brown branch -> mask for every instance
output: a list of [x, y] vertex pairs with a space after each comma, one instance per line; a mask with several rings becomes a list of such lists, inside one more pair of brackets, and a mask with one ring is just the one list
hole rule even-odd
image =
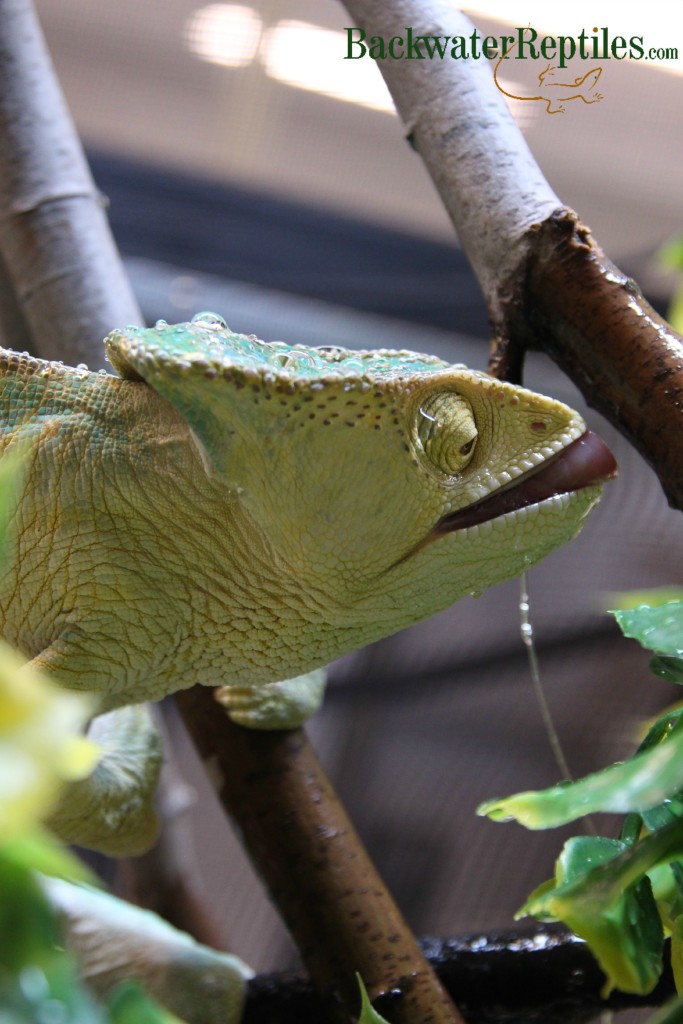
[[509, 297], [494, 340], [490, 369], [499, 376], [516, 377], [524, 348], [544, 349], [580, 388], [590, 405], [598, 410], [624, 434], [653, 466], [671, 505], [683, 511], [683, 446], [680, 441], [683, 424], [683, 340], [645, 301], [636, 284], [609, 261], [573, 212], [565, 209], [529, 233], [530, 243], [526, 260], [503, 290]]
[[[457, 994], [469, 1024], [577, 1024], [602, 1017], [605, 1011], [660, 1006], [676, 993], [670, 966], [666, 967], [655, 989], [644, 997], [615, 990], [604, 998], [601, 994], [605, 978], [586, 945], [560, 927], [537, 925], [533, 927], [492, 935], [472, 935], [443, 940], [424, 940], [423, 947], [429, 962], [449, 992]], [[323, 1009], [321, 1000], [306, 977], [298, 974], [260, 975], [250, 982], [243, 1024], [299, 1024], [303, 1021], [320, 1021]]]
[[212, 690], [197, 687], [176, 695], [176, 701], [226, 810], [236, 819], [246, 845], [297, 944], [305, 963], [335, 1019], [348, 1020], [359, 1012], [359, 995], [354, 973], [359, 972], [375, 1005], [395, 1024], [463, 1024], [462, 1018], [434, 975], [356, 835], [303, 731], [268, 733], [243, 729], [232, 724], [215, 700]]

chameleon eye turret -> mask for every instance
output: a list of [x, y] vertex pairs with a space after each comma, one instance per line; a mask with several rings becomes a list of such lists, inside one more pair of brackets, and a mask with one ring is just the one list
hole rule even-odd
[[417, 414], [417, 434], [421, 447], [428, 459], [437, 469], [449, 475], [457, 475], [465, 469], [474, 455], [478, 434], [472, 407], [464, 397], [454, 392], [439, 392], [428, 397], [420, 404]]

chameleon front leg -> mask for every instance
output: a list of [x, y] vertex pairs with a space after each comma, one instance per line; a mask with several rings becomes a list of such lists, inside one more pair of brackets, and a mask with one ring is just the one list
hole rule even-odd
[[158, 827], [153, 801], [162, 761], [161, 740], [148, 705], [130, 705], [96, 717], [90, 724], [87, 736], [101, 749], [101, 758], [92, 773], [85, 779], [66, 785], [59, 804], [46, 823], [66, 842], [73, 843], [114, 856], [141, 854], [149, 849], [157, 839]]
[[266, 730], [284, 730], [295, 729], [307, 721], [320, 707], [324, 694], [326, 679], [326, 669], [322, 668], [291, 679], [258, 685], [222, 686], [217, 691], [217, 700], [224, 707], [232, 721], [247, 728]]
[[162, 1004], [189, 1024], [236, 1024], [241, 1019], [247, 981], [254, 974], [239, 958], [199, 944], [188, 935], [175, 929], [152, 912], [142, 910], [99, 890], [53, 878], [42, 878], [41, 883], [48, 898], [63, 922], [67, 945], [77, 955], [82, 976], [96, 993], [104, 996], [119, 982], [135, 979]]

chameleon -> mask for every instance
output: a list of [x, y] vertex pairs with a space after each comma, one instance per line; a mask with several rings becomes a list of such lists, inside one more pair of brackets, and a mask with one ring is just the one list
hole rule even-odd
[[[1, 635], [32, 665], [69, 689], [95, 692], [105, 715], [108, 755], [61, 819], [68, 839], [118, 853], [150, 843], [150, 802], [160, 755], [149, 727], [133, 707], [199, 683], [220, 687], [221, 703], [238, 723], [257, 728], [293, 728], [312, 714], [322, 698], [323, 666], [347, 652], [389, 635], [526, 569], [577, 533], [616, 469], [614, 457], [574, 410], [555, 400], [433, 356], [392, 350], [361, 351], [270, 342], [232, 332], [216, 314], [200, 313], [189, 323], [113, 330], [105, 340], [106, 355], [119, 376], [0, 350], [0, 452], [25, 451], [24, 477], [14, 509], [0, 588]], [[120, 831], [134, 818], [116, 782], [135, 779], [142, 841]], [[116, 741], [119, 709], [125, 709], [137, 739]]]

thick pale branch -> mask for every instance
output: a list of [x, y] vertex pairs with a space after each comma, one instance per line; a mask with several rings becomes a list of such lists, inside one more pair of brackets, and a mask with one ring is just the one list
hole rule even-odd
[[95, 187], [51, 65], [34, 11], [28, 0], [3, 0], [0, 20], [0, 250], [9, 271], [18, 302], [33, 339], [35, 350], [46, 357], [103, 364], [102, 338], [113, 326], [143, 322], [112, 239], [101, 198]]
[[[477, 275], [490, 309], [495, 312], [499, 285], [524, 258], [527, 231], [563, 206], [545, 179], [510, 114], [502, 93], [496, 88], [487, 59], [451, 59], [449, 55], [443, 60], [389, 59], [378, 62], [409, 137], [425, 163]], [[369, 40], [374, 35], [406, 38], [407, 27], [412, 27], [413, 35], [472, 36], [474, 25], [447, 0], [343, 0], [355, 26], [363, 27]]]

